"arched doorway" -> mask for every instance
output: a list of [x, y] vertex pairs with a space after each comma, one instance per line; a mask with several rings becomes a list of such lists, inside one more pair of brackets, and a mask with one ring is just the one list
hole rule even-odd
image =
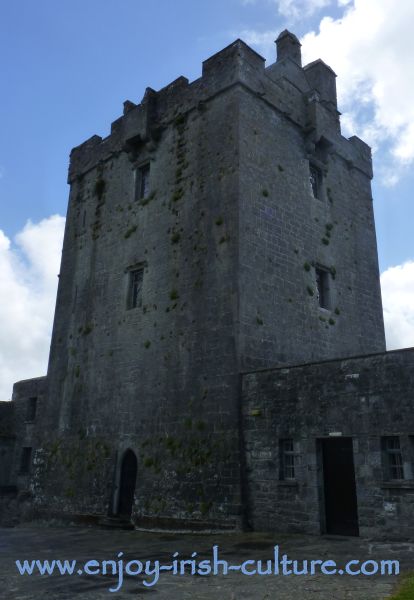
[[123, 517], [130, 518], [131, 516], [136, 483], [137, 469], [137, 459], [135, 453], [129, 449], [125, 451], [122, 461], [120, 475], [120, 477], [118, 511], [118, 515]]

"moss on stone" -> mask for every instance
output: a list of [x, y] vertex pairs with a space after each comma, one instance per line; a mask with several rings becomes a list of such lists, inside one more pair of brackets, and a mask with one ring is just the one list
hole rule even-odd
[[133, 225], [125, 232], [124, 237], [126, 239], [128, 239], [137, 229], [137, 225]]

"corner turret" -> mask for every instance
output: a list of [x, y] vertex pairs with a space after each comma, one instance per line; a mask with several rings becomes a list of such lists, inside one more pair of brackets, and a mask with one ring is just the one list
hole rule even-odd
[[289, 58], [299, 66], [302, 66], [301, 55], [301, 45], [297, 37], [286, 29], [278, 36], [275, 42], [277, 50], [277, 62]]

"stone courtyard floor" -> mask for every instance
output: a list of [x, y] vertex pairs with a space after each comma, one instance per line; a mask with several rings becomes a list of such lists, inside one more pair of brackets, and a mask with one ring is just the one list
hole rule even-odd
[[279, 546], [280, 554], [296, 560], [311, 559], [334, 560], [342, 567], [348, 560], [401, 560], [401, 571], [414, 571], [414, 544], [377, 542], [355, 538], [316, 537], [299, 535], [246, 533], [206, 534], [153, 533], [138, 531], [110, 530], [91, 528], [26, 526], [0, 529], [0, 598], [10, 600], [100, 600], [112, 598], [148, 598], [172, 600], [288, 600], [378, 600], [386, 598], [393, 592], [400, 578], [393, 576], [350, 576], [346, 575], [282, 576], [247, 576], [233, 570], [227, 575], [192, 575], [176, 576], [166, 572], [161, 573], [158, 583], [152, 587], [144, 587], [142, 575], [126, 576], [121, 591], [110, 593], [108, 588], [117, 586], [118, 576], [81, 574], [67, 575], [20, 575], [15, 565], [16, 560], [77, 559], [77, 568], [90, 560], [120, 560], [117, 553], [122, 552], [125, 563], [132, 560], [160, 560], [161, 564], [168, 564], [173, 560], [172, 553], [179, 552], [179, 558], [190, 558], [192, 552], [197, 552], [199, 560], [211, 558], [213, 545], [219, 546], [219, 558], [235, 565], [247, 560], [272, 559], [275, 545]]

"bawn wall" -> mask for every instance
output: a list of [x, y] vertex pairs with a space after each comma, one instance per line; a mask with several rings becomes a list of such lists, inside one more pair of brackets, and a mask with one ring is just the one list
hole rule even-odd
[[[414, 348], [366, 356], [262, 371], [244, 374], [242, 387], [248, 494], [250, 510], [249, 518], [254, 529], [288, 531], [300, 531], [317, 534], [323, 531], [321, 475], [317, 452], [317, 440], [336, 432], [353, 439], [354, 457], [360, 531], [361, 535], [404, 539], [414, 535]], [[381, 451], [381, 436], [400, 435], [407, 480], [393, 481], [389, 479]], [[280, 481], [279, 439], [293, 438], [298, 455], [296, 482]]]

